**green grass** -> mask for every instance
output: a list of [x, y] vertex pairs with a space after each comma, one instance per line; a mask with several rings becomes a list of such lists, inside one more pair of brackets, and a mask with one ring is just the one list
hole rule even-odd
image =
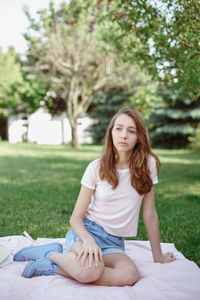
[[[43, 146], [32, 144], [17, 144], [13, 145], [1, 142], [0, 149], [0, 236], [13, 235], [21, 235], [25, 229], [33, 238], [42, 237], [64, 237], [66, 232], [69, 228], [69, 219], [79, 192], [80, 186], [80, 180], [85, 169], [88, 163], [99, 156], [101, 152], [101, 147], [92, 145], [91, 146], [85, 145], [79, 150], [74, 150], [67, 146]], [[174, 243], [177, 249], [183, 253], [187, 258], [194, 261], [200, 266], [199, 236], [199, 218], [200, 212], [199, 208], [200, 192], [200, 155], [190, 150], [154, 150], [161, 160], [162, 166], [161, 172], [159, 176], [159, 184], [155, 186], [155, 192], [156, 204], [160, 225], [161, 242]], [[147, 240], [147, 236], [143, 222], [140, 214], [138, 234], [134, 239], [143, 240]]]

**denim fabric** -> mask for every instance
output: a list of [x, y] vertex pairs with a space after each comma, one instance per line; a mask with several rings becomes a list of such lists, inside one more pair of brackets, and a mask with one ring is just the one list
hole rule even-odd
[[[84, 221], [84, 225], [86, 229], [92, 236], [95, 240], [98, 246], [101, 248], [103, 255], [113, 253], [120, 253], [125, 254], [124, 246], [124, 242], [125, 238], [112, 235], [105, 232], [103, 228], [94, 222], [90, 220], [89, 220], [85, 217], [83, 221]], [[71, 229], [67, 232], [66, 237], [66, 246], [67, 252], [70, 252], [71, 247], [73, 243], [79, 240], [79, 238], [73, 230], [74, 229]]]

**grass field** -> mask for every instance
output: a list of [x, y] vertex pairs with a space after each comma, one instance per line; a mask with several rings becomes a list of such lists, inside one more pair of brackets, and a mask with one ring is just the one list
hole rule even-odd
[[[79, 192], [80, 186], [80, 180], [85, 169], [88, 163], [99, 156], [101, 152], [101, 147], [93, 145], [84, 145], [80, 150], [74, 150], [67, 146], [43, 146], [32, 144], [18, 144], [12, 145], [2, 142], [0, 144], [0, 236], [13, 235], [21, 235], [25, 229], [33, 238], [42, 237], [64, 237], [66, 232], [69, 228], [69, 219]], [[199, 229], [199, 221], [200, 209], [199, 205], [200, 195], [200, 155], [190, 150], [154, 150], [161, 160], [162, 168], [159, 177], [159, 183], [155, 187], [156, 206], [159, 217], [160, 226], [161, 242], [174, 243], [177, 249], [183, 253], [187, 258], [194, 261], [200, 266], [200, 249], [199, 242], [200, 238]], [[147, 240], [145, 228], [140, 214], [138, 234], [134, 239], [143, 240]]]

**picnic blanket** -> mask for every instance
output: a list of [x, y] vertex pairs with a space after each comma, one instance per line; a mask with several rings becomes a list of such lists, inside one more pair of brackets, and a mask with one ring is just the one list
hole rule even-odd
[[27, 279], [20, 276], [25, 266], [26, 262], [13, 262], [12, 257], [21, 248], [32, 245], [38, 245], [56, 241], [62, 243], [65, 250], [65, 238], [55, 239], [39, 238], [35, 241], [23, 236], [9, 236], [0, 238], [0, 246], [5, 246], [13, 250], [7, 259], [7, 263], [0, 265], [0, 300], [53, 300], [57, 299], [62, 300], [85, 300], [112, 300], [110, 299], [121, 300], [131, 299], [138, 300], [200, 300], [200, 269], [195, 263], [185, 258], [183, 254], [176, 249], [174, 244], [170, 243], [161, 243], [163, 252], [173, 252], [177, 260], [168, 264], [154, 263], [153, 260], [149, 241], [126, 241], [125, 246], [126, 252], [129, 257], [134, 260], [140, 274], [140, 279], [134, 286], [115, 287], [97, 286], [90, 284], [81, 284], [73, 280], [59, 275], [55, 276], [44, 276]]

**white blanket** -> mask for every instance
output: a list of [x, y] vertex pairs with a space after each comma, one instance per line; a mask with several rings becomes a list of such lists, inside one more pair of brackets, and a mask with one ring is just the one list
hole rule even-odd
[[[28, 279], [20, 277], [26, 263], [24, 262], [9, 262], [0, 267], [0, 300], [6, 300], [70, 300], [91, 300], [124, 300], [128, 299], [141, 300], [200, 300], [200, 269], [195, 263], [187, 259], [175, 248], [174, 244], [168, 243], [161, 243], [163, 252], [173, 252], [177, 260], [168, 264], [154, 263], [152, 257], [149, 241], [126, 241], [125, 246], [127, 254], [135, 262], [140, 274], [140, 279], [134, 286], [114, 287], [97, 286], [90, 284], [81, 284], [73, 280], [60, 276], [45, 276]], [[27, 246], [43, 244], [49, 242], [56, 241], [62, 243], [65, 249], [65, 239], [52, 239], [38, 238], [35, 242], [23, 236], [9, 236], [0, 238], [0, 246], [6, 246], [12, 249], [11, 258], [20, 249]]]

